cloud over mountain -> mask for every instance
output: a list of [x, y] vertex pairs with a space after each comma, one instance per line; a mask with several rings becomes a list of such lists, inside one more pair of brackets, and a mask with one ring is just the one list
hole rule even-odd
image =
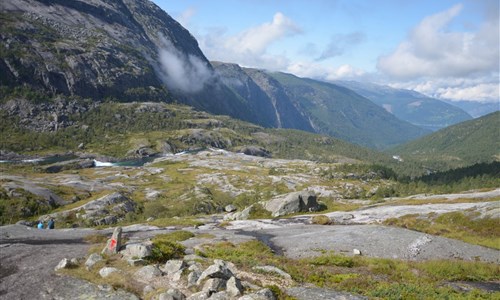
[[159, 56], [161, 75], [162, 80], [166, 83], [169, 88], [189, 93], [194, 93], [200, 91], [208, 80], [212, 78], [213, 74], [212, 70], [199, 58], [193, 55], [184, 53], [175, 48], [171, 41], [164, 37], [162, 39], [162, 46], [159, 50]]
[[394, 78], [401, 79], [415, 79], [421, 77], [434, 77], [445, 76], [454, 77], [465, 76], [481, 72], [498, 72], [499, 60], [499, 54], [498, 18], [493, 18], [482, 24], [481, 28], [474, 32], [465, 32], [451, 31], [448, 25], [461, 11], [463, 6], [458, 4], [443, 12], [424, 18], [410, 33], [408, 39], [402, 42], [393, 53], [379, 58], [377, 66], [380, 71]]

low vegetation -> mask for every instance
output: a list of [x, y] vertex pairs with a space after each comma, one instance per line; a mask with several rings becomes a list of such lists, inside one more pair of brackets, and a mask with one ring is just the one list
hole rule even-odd
[[423, 232], [434, 235], [437, 235], [460, 240], [470, 243], [484, 246], [500, 250], [500, 232], [499, 219], [490, 217], [480, 217], [474, 212], [451, 212], [442, 214], [428, 214], [427, 216], [413, 215], [408, 215], [398, 218], [391, 218], [384, 221], [384, 225], [396, 226]]
[[333, 253], [325, 253], [318, 257], [296, 260], [276, 255], [265, 245], [256, 241], [251, 241], [236, 245], [226, 242], [214, 245], [206, 246], [201, 254], [210, 258], [218, 258], [234, 262], [238, 268], [249, 270], [256, 265], [272, 265], [282, 269], [291, 275], [294, 280], [300, 283], [309, 283], [321, 287], [362, 294], [371, 298], [390, 299], [495, 299], [500, 296], [499, 292], [490, 293], [478, 290], [467, 292], [459, 292], [451, 287], [450, 282], [461, 281], [494, 281], [500, 279], [500, 269], [498, 265], [479, 262], [457, 261], [448, 261], [442, 260], [421, 262], [371, 258], [359, 256], [349, 257]]

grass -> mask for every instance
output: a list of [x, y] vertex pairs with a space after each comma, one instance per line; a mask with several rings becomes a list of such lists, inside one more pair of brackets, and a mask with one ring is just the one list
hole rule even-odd
[[497, 218], [485, 217], [479, 218], [475, 212], [450, 212], [439, 215], [429, 214], [425, 217], [413, 214], [403, 216], [399, 218], [391, 218], [384, 221], [385, 225], [401, 227], [434, 235], [438, 235], [450, 238], [461, 240], [469, 243], [488, 247], [500, 250], [500, 228], [499, 224], [500, 220]]
[[273, 265], [290, 274], [294, 280], [301, 284], [311, 284], [321, 287], [360, 294], [377, 299], [499, 299], [500, 292], [489, 293], [484, 291], [474, 290], [470, 292], [459, 292], [446, 285], [450, 281], [500, 281], [500, 269], [499, 265], [480, 262], [449, 260], [426, 261], [422, 262], [362, 257], [361, 256], [349, 257], [330, 252], [324, 252], [321, 256], [296, 260], [274, 255], [272, 251], [265, 245], [257, 241], [249, 241], [237, 245], [227, 242], [204, 246], [202, 255], [211, 258], [218, 258], [234, 262], [239, 269], [250, 270], [253, 266], [262, 265]]

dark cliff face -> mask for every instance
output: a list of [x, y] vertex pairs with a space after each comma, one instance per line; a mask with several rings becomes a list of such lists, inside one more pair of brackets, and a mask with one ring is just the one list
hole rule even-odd
[[151, 63], [156, 54], [155, 44], [139, 22], [135, 18], [124, 1], [89, 1], [43, 0], [39, 1], [29, 0], [8, 0], [1, 3], [2, 28], [0, 35], [2, 41], [0, 70], [2, 74], [2, 85], [14, 86], [27, 85], [35, 89], [40, 89], [56, 94], [75, 95], [97, 99], [112, 97], [127, 101], [140, 94], [144, 97], [152, 97], [156, 100], [165, 99], [167, 94]]
[[135, 101], [175, 101], [217, 114], [224, 114], [265, 125], [270, 125], [259, 121], [255, 111], [250, 108], [246, 100], [239, 97], [214, 76], [212, 67], [198, 46], [196, 39], [175, 20], [149, 0], [93, 0], [89, 1], [67, 0], [7, 0], [0, 3], [1, 32], [0, 61], [1, 85], [11, 87], [27, 86], [38, 91], [44, 91], [52, 95], [72, 95], [99, 100], [110, 98], [120, 102]]

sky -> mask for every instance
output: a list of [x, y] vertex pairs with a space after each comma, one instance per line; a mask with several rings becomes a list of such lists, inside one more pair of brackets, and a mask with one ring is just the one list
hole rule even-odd
[[188, 30], [197, 39], [201, 49], [209, 60], [236, 63], [242, 66], [292, 73], [298, 76], [330, 81], [339, 80], [367, 81], [399, 88], [411, 89], [439, 99], [499, 102], [499, 83], [500, 53], [499, 46], [499, 0], [493, 0], [300, 0], [152, 0]]

